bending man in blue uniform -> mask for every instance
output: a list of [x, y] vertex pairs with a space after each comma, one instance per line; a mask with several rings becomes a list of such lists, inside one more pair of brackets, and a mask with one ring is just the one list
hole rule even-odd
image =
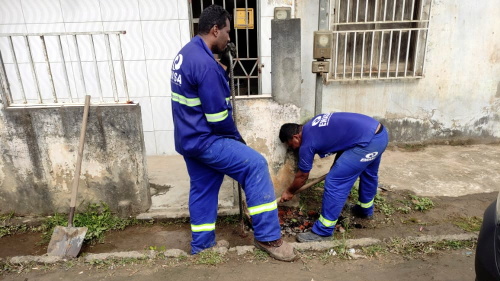
[[175, 145], [176, 151], [184, 156], [190, 179], [189, 209], [192, 234], [191, 253], [195, 254], [216, 244], [215, 233], [219, 190], [225, 174], [242, 184], [246, 197], [249, 212], [253, 222], [255, 246], [265, 251], [278, 260], [291, 261], [297, 258], [292, 246], [282, 240], [278, 216], [277, 203], [266, 159], [256, 151], [246, 145], [236, 127], [232, 115], [227, 74], [221, 65], [214, 57], [213, 53], [220, 54], [226, 47], [230, 39], [230, 14], [220, 6], [213, 5], [203, 10], [199, 20], [199, 32], [189, 43], [184, 46], [173, 61], [171, 82]]
[[359, 194], [358, 203], [351, 210], [353, 214], [359, 217], [368, 218], [373, 215], [373, 204], [378, 185], [378, 171], [382, 155], [388, 144], [388, 133], [381, 123], [370, 117], [355, 113], [339, 112], [318, 115], [304, 125], [289, 123], [282, 125], [279, 135], [280, 140], [292, 149], [299, 149], [299, 155], [298, 170], [292, 183], [282, 194], [280, 202], [291, 200], [298, 189], [306, 183], [313, 165], [314, 157], [316, 153], [322, 158], [337, 153], [335, 161], [325, 180], [324, 191], [320, 218], [314, 224], [311, 232], [298, 233], [297, 238], [298, 242], [304, 242], [328, 240], [332, 237], [336, 223], [353, 185], [359, 176]]

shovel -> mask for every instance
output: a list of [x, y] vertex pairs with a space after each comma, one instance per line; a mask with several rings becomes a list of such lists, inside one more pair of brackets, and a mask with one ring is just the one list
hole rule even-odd
[[73, 227], [73, 223], [76, 204], [76, 201], [80, 175], [85, 136], [87, 124], [88, 114], [90, 103], [90, 95], [86, 95], [85, 100], [84, 111], [79, 143], [79, 148], [77, 158], [76, 169], [73, 181], [69, 215], [68, 222], [68, 227], [56, 226], [53, 233], [48, 247], [47, 254], [51, 256], [69, 257], [74, 258], [78, 255], [82, 246], [88, 227]]

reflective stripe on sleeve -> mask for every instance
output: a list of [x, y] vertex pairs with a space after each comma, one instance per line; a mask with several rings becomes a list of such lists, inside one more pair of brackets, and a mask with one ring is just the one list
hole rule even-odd
[[186, 98], [186, 97], [181, 95], [174, 92], [172, 92], [172, 101], [174, 101], [187, 106], [192, 107], [196, 106], [201, 105], [201, 102], [199, 98]]
[[335, 224], [337, 223], [337, 220], [333, 221], [325, 219], [321, 214], [319, 220], [324, 226], [328, 227], [332, 227], [336, 225]]
[[356, 203], [363, 208], [368, 208], [372, 207], [374, 203], [374, 199], [369, 202], [367, 203], [362, 203], [359, 201]]
[[224, 110], [224, 111], [218, 113], [210, 114], [205, 114], [206, 117], [208, 122], [217, 122], [222, 121], [228, 117], [228, 110]]
[[256, 215], [265, 212], [272, 211], [276, 209], [277, 209], [277, 202], [275, 199], [275, 201], [268, 203], [256, 206], [250, 207], [248, 209], [250, 215]]
[[207, 224], [195, 225], [191, 224], [191, 228], [192, 232], [212, 231], [216, 230], [215, 229], [215, 223], [211, 223]]

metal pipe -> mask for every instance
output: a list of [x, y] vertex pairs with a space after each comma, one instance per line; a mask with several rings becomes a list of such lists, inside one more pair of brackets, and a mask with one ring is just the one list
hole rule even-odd
[[393, 10], [392, 21], [395, 21], [396, 9], [396, 1], [398, 0], [393, 0]]
[[124, 34], [127, 32], [125, 31], [107, 31], [103, 32], [60, 32], [34, 33], [10, 33], [4, 34], [6, 33], [0, 33], [0, 37], [21, 36], [23, 37], [28, 36], [46, 36], [73, 35], [88, 35], [92, 34], [96, 35], [101, 34]]
[[402, 9], [401, 16], [402, 14], [401, 21], [404, 21], [405, 7], [405, 0], [402, 0]]
[[354, 38], [353, 51], [352, 70], [352, 78], [354, 78], [355, 68], [356, 49], [357, 33], [354, 33]]
[[93, 60], [94, 62], [94, 68], [98, 90], [101, 103], [102, 101], [103, 103], [103, 97], [102, 88], [101, 84], [99, 71], [96, 54], [95, 50], [95, 46], [94, 42], [93, 35], [89, 35], [90, 37], [91, 48]]
[[388, 0], [385, 0], [384, 4], [383, 19], [381, 20], [386, 21], [387, 6]]
[[404, 77], [407, 77], [408, 64], [410, 48], [411, 36], [412, 32], [413, 31], [409, 30], [408, 31], [407, 48], [406, 53], [405, 68], [404, 73]]
[[349, 21], [349, 17], [350, 5], [350, 0], [347, 0], [347, 4], [346, 17], [346, 23], [350, 22]]
[[334, 70], [334, 74], [335, 80], [337, 77], [337, 73], [338, 57], [339, 40], [339, 33], [336, 33], [336, 38], [335, 55], [335, 59]]
[[79, 49], [77, 37], [76, 35], [73, 35], [75, 47], [76, 49], [76, 54], [80, 72], [80, 80], [84, 90], [84, 95], [88, 94], [87, 93], [86, 85], [83, 72], [82, 63], [81, 61]]
[[33, 61], [32, 54], [29, 41], [28, 36], [24, 36], [26, 47], [28, 52], [28, 56], [31, 67], [33, 77], [35, 81], [36, 91], [37, 89], [38, 100], [40, 104], [43, 103], [40, 91], [40, 88], [38, 78], [36, 72], [35, 66]]
[[383, 49], [383, 38], [384, 32], [381, 32], [380, 48], [379, 55], [378, 73], [378, 78], [380, 78], [381, 70], [382, 57]]
[[343, 77], [345, 80], [346, 70], [347, 53], [347, 43], [348, 33], [346, 33], [344, 37], [344, 42], [345, 42], [344, 46], [344, 50], [343, 67]]
[[362, 50], [361, 61], [360, 78], [364, 77], [363, 76], [364, 66], [364, 62], [365, 46], [365, 40], [366, 32], [363, 32]]
[[12, 97], [10, 89], [6, 72], [4, 67], [5, 65], [3, 61], [2, 55], [0, 50], [0, 80], [1, 86], [0, 84], [1, 90], [1, 95], [3, 99], [5, 99], [7, 105], [7, 109], [12, 103]]
[[399, 65], [400, 61], [400, 56], [401, 42], [402, 32], [400, 29], [399, 33], [398, 42], [397, 55], [396, 62], [396, 66], [395, 77], [398, 77]]
[[[428, 31], [430, 27], [430, 21], [427, 25], [427, 29], [425, 32], [425, 45], [423, 53], [422, 66], [422, 76], [424, 76], [425, 70], [426, 53], [428, 42]], [[429, 17], [430, 19], [432, 8], [432, 1], [429, 1]]]
[[392, 49], [392, 45], [393, 31], [390, 32], [389, 45], [388, 51], [387, 64], [387, 77], [391, 76], [390, 75], [390, 65]]
[[373, 53], [374, 43], [375, 31], [372, 31], [371, 45], [370, 58], [369, 73], [369, 77], [370, 79], [372, 75], [373, 59]]
[[418, 57], [419, 49], [418, 49], [420, 38], [420, 30], [417, 31], [417, 36], [415, 49], [414, 64], [413, 75], [415, 78], [418, 62]]
[[110, 45], [109, 35], [105, 35], [105, 43], [107, 51], [108, 62], [110, 73], [112, 87], [113, 91], [113, 95], [116, 103], [118, 101], [118, 97], [116, 79], [115, 74], [113, 60]]
[[45, 38], [44, 36], [40, 36], [40, 38], [42, 42], [42, 47], [45, 60], [45, 61], [47, 65], [47, 70], [49, 77], [52, 93], [53, 93], [54, 103], [57, 103], [57, 96], [53, 79], [50, 63], [46, 46]]
[[[130, 101], [130, 99], [128, 89], [128, 85], [126, 75], [125, 67], [124, 62], [122, 49], [121, 44], [121, 38], [119, 34], [117, 34], [118, 46], [117, 45], [118, 51], [118, 53], [120, 57], [121, 68], [122, 72], [122, 77], [124, 85], [124, 89], [126, 97], [126, 101]], [[115, 99], [116, 102], [118, 102], [118, 96], [116, 101]]]
[[68, 91], [68, 95], [71, 103], [73, 102], [69, 81], [66, 64], [64, 56], [63, 48], [62, 47], [61, 39], [60, 34], [58, 37], [57, 35], [58, 41], [59, 51], [60, 53], [63, 69], [66, 86]]
[[13, 36], [8, 36], [10, 45], [11, 53], [15, 67], [17, 78], [19, 82], [23, 101], [26, 105], [27, 101], [23, 83], [22, 78], [20, 74], [19, 65], [17, 59], [17, 58], [13, 44], [12, 37]]
[[355, 18], [355, 22], [358, 22], [358, 18], [359, 6], [359, 0], [357, 0], [356, 5], [356, 11]]

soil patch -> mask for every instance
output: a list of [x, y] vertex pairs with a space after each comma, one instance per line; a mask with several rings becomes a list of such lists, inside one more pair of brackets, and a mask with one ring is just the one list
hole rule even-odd
[[[457, 197], [427, 197], [433, 202], [434, 206], [426, 211], [410, 210], [406, 213], [397, 209], [412, 200], [413, 193], [409, 191], [380, 191], [384, 205], [380, 204], [376, 206], [376, 211], [373, 220], [357, 219], [344, 212], [339, 222], [335, 237], [339, 239], [346, 238], [351, 239], [369, 237], [380, 239], [399, 237], [427, 235], [461, 234], [472, 230], [465, 230], [457, 225], [457, 221], [475, 218], [480, 221], [487, 206], [497, 198], [497, 192], [476, 194]], [[181, 249], [189, 253], [191, 236], [189, 222], [156, 222], [149, 225], [137, 225], [128, 227], [121, 231], [113, 231], [106, 233], [104, 240], [93, 245], [84, 245], [80, 253], [96, 253], [143, 250]], [[296, 208], [280, 207], [279, 211], [284, 239], [288, 241], [295, 241], [296, 233], [309, 229], [317, 218], [320, 204], [320, 188], [308, 191], [316, 194], [309, 199], [309, 205]], [[0, 238], [0, 258], [24, 255], [40, 255], [46, 253], [46, 245], [40, 245], [42, 239], [40, 233], [24, 233], [7, 236]], [[223, 239], [228, 241], [231, 247], [246, 245], [253, 245], [251, 230], [245, 238], [241, 234], [241, 227], [237, 219], [221, 218], [217, 225], [216, 234], [218, 240]], [[394, 213], [388, 214], [391, 208]], [[304, 193], [304, 198], [309, 195]]]

